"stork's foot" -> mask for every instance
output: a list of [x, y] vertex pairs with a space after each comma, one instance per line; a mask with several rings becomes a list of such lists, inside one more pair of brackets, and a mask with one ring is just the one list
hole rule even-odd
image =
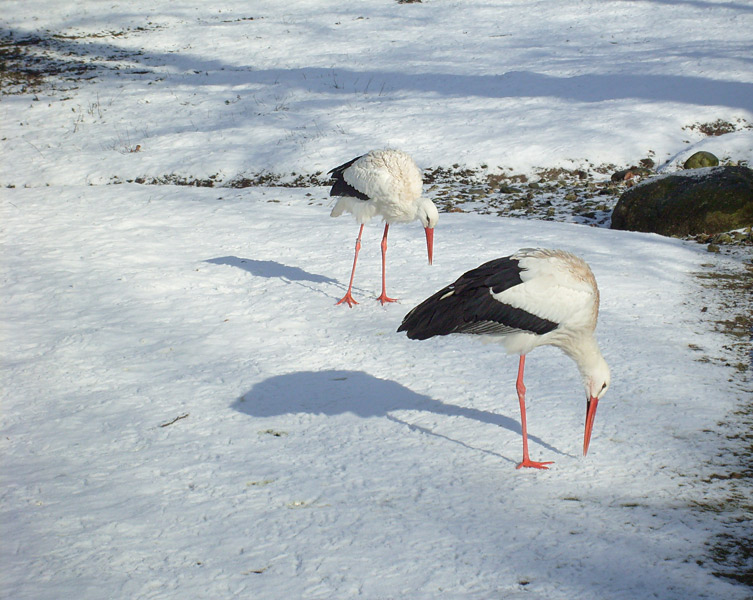
[[396, 302], [397, 302], [397, 299], [389, 298], [384, 291], [382, 294], [377, 298], [381, 303], [383, 306], [385, 303]]
[[518, 464], [516, 468], [519, 469], [524, 467], [533, 468], [544, 470], [550, 468], [545, 465], [553, 464], [554, 461], [539, 462], [535, 461], [531, 461], [530, 459], [525, 458], [522, 462]]
[[353, 298], [351, 293], [350, 290], [349, 290], [344, 297], [337, 302], [336, 305], [339, 305], [343, 303], [347, 303], [349, 307], [351, 307], [355, 304], [359, 304]]

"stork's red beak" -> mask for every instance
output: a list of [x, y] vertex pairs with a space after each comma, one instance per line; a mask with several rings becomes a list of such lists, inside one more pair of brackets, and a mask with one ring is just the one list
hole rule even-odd
[[586, 456], [589, 446], [596, 412], [598, 404], [598, 398], [594, 397], [590, 397], [587, 402], [587, 409], [585, 425], [585, 429], [583, 451], [583, 455]]
[[433, 258], [433, 249], [434, 233], [434, 229], [426, 227], [425, 230], [427, 246], [428, 256], [428, 260], [429, 264], [432, 264]]

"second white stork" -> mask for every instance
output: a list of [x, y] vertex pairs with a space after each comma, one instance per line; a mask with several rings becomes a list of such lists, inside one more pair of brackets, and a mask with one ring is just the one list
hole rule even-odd
[[429, 265], [433, 257], [433, 232], [438, 220], [438, 210], [431, 200], [422, 197], [422, 181], [421, 172], [412, 158], [401, 150], [384, 149], [371, 151], [337, 167], [329, 172], [335, 181], [329, 195], [340, 197], [331, 211], [331, 217], [340, 216], [344, 211], [353, 214], [360, 226], [355, 246], [355, 253], [349, 286], [346, 294], [337, 304], [347, 303], [349, 307], [357, 303], [352, 296], [352, 287], [364, 225], [377, 215], [381, 216], [385, 223], [384, 232], [381, 244], [382, 260], [382, 293], [378, 298], [382, 304], [396, 301], [386, 295], [386, 285], [385, 264], [389, 224], [420, 220], [425, 229]]
[[442, 289], [411, 310], [405, 317], [398, 331], [405, 331], [409, 338], [421, 340], [435, 336], [455, 333], [480, 334], [502, 343], [507, 352], [520, 355], [516, 386], [520, 407], [523, 444], [523, 461], [517, 466], [544, 469], [552, 462], [531, 461], [529, 455], [525, 403], [525, 388], [523, 379], [526, 354], [538, 346], [547, 344], [558, 347], [577, 364], [586, 390], [587, 402], [583, 454], [587, 454], [598, 403], [610, 385], [610, 371], [594, 337], [599, 307], [599, 291], [593, 274], [587, 263], [575, 255], [561, 250], [539, 249], [523, 249], [510, 256], [490, 261], [464, 274], [452, 284]]

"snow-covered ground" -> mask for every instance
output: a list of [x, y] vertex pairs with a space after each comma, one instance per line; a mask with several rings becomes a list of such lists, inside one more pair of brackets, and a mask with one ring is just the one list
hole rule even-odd
[[227, 0], [221, 3], [153, 1], [52, 3], [46, 0], [5, 0], [1, 18], [17, 40], [37, 36], [65, 64], [108, 67], [107, 75], [90, 81], [62, 82], [57, 92], [3, 99], [3, 153], [25, 158], [0, 164], [0, 184], [47, 185], [178, 175], [222, 180], [267, 170], [276, 173], [327, 171], [355, 152], [386, 146], [408, 149], [422, 166], [461, 164], [526, 172], [535, 167], [585, 167], [590, 163], [626, 166], [649, 154], [658, 163], [681, 160], [697, 146], [738, 160], [753, 159], [751, 131], [710, 139], [691, 126], [721, 119], [739, 127], [753, 123], [753, 70], [750, 65], [753, 2], [570, 1], [522, 1], [462, 0], [399, 5], [392, 0], [345, 2], [338, 0]]
[[[347, 284], [357, 226], [351, 219], [329, 219], [327, 188], [209, 188], [108, 182], [171, 175], [224, 182], [265, 171], [287, 175], [325, 171], [372, 147], [401, 146], [426, 167], [457, 164], [532, 173], [538, 168], [628, 165], [649, 154], [670, 168], [701, 147], [738, 162], [753, 159], [753, 71], [750, 67], [753, 4], [746, 2], [427, 2], [403, 5], [388, 0], [356, 2], [108, 2], [50, 3], [41, 1], [3, 2], [2, 23], [18, 39], [39, 36], [38, 46], [98, 69], [0, 100], [0, 220], [2, 303], [0, 597], [11, 599], [188, 598], [522, 598], [556, 600], [748, 598], [751, 589], [713, 575], [712, 547], [721, 534], [750, 532], [749, 521], [727, 528], [736, 511], [717, 475], [723, 437], [718, 422], [732, 419], [747, 387], [721, 360], [727, 341], [711, 321], [713, 312], [695, 274], [711, 272], [726, 260], [697, 245], [658, 236], [559, 223], [442, 213], [436, 233], [434, 266], [427, 266], [422, 232], [417, 223], [391, 228], [387, 285], [400, 304], [378, 305], [380, 225], [367, 226], [356, 276], [357, 308], [335, 307]], [[588, 459], [580, 457], [585, 401], [575, 366], [555, 349], [537, 348], [526, 364], [532, 459], [556, 461], [550, 472], [516, 471], [521, 451], [514, 357], [468, 336], [413, 342], [394, 332], [408, 309], [470, 267], [525, 246], [565, 247], [589, 260], [601, 288], [602, 308], [597, 334], [613, 373], [612, 387], [600, 405]], [[689, 126], [721, 119], [739, 125], [739, 131], [712, 139]]]

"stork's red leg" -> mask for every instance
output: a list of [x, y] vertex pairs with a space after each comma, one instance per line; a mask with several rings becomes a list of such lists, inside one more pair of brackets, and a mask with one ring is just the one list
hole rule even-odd
[[389, 226], [388, 222], [385, 226], [383, 238], [381, 243], [382, 259], [382, 292], [378, 299], [383, 305], [388, 302], [396, 302], [397, 299], [389, 298], [386, 293], [386, 261], [387, 239]]
[[364, 224], [361, 224], [355, 246], [355, 253], [349, 286], [345, 296], [336, 303], [336, 306], [346, 302], [350, 308], [355, 304], [359, 304], [352, 298], [352, 288], [356, 266], [358, 256], [361, 246], [361, 238]]
[[520, 355], [518, 377], [516, 383], [516, 387], [518, 395], [520, 407], [523, 444], [523, 461], [516, 467], [519, 469], [523, 467], [528, 467], [540, 469], [549, 469], [546, 465], [550, 464], [554, 461], [543, 462], [531, 461], [529, 457], [528, 448], [528, 442], [525, 403], [525, 395], [526, 389], [524, 385], [523, 378], [525, 362], [525, 355]]

